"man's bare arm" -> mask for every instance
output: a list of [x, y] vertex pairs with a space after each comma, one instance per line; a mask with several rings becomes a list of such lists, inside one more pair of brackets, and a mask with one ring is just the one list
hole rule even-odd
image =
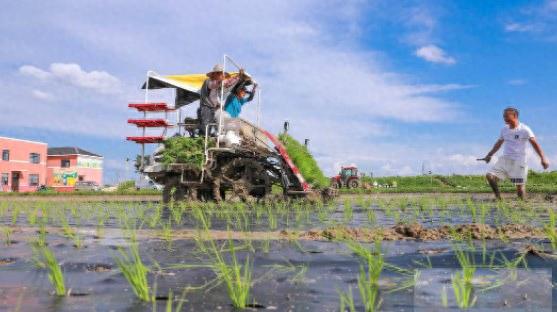
[[479, 159], [477, 160], [484, 161], [487, 163], [489, 163], [490, 162], [492, 157], [501, 147], [504, 142], [504, 140], [502, 139], [498, 139], [492, 148], [484, 158]]
[[529, 140], [532, 146], [540, 158], [541, 159], [541, 163], [543, 168], [546, 169], [549, 167], [549, 162], [546, 158], [542, 149], [540, 145], [535, 138], [536, 137], [533, 137], [529, 139]]

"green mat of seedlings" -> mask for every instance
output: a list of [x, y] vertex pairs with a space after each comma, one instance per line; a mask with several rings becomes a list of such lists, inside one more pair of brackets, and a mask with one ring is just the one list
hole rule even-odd
[[330, 180], [323, 174], [316, 161], [306, 147], [290, 136], [286, 134], [280, 134], [279, 139], [283, 144], [292, 160], [308, 183], [309, 183], [316, 187], [325, 187], [329, 186]]
[[[173, 163], [192, 164], [190, 165], [201, 166], [204, 159], [204, 137], [198, 137], [194, 138], [186, 137], [177, 137], [170, 137], [164, 141], [164, 149], [162, 153], [162, 162], [167, 165]], [[209, 140], [209, 147], [212, 147], [214, 144], [213, 140]]]

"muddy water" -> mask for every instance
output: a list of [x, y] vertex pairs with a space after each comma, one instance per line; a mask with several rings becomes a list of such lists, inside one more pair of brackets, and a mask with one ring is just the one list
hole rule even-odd
[[[250, 297], [256, 304], [252, 310], [299, 311], [339, 311], [339, 293], [352, 289], [357, 310], [363, 309], [358, 290], [358, 277], [362, 261], [337, 239], [351, 238], [366, 241], [383, 238], [382, 251], [386, 264], [378, 283], [382, 311], [433, 311], [458, 310], [451, 287], [451, 278], [460, 268], [453, 250], [456, 243], [450, 240], [455, 232], [474, 239], [486, 238], [485, 245], [476, 239], [476, 248], [472, 255], [473, 263], [483, 267], [476, 272], [474, 288], [476, 298], [476, 311], [546, 311], [557, 308], [550, 299], [557, 294], [550, 285], [557, 282], [557, 275], [552, 274], [557, 267], [557, 261], [539, 226], [548, 216], [542, 215], [535, 219], [522, 218], [527, 224], [514, 223], [499, 216], [495, 204], [491, 204], [485, 225], [472, 224], [473, 218], [458, 205], [416, 213], [409, 206], [398, 220], [407, 222], [399, 224], [392, 213], [376, 205], [370, 206], [375, 218], [370, 223], [369, 208], [353, 203], [349, 219], [343, 202], [329, 210], [325, 218], [310, 212], [301, 216], [293, 213], [277, 218], [277, 228], [270, 230], [267, 216], [247, 215], [249, 233], [225, 231], [230, 225], [224, 217], [211, 219], [211, 236], [220, 245], [233, 238], [236, 246], [244, 247], [251, 242], [250, 259], [253, 263], [253, 287]], [[0, 311], [66, 311], [153, 311], [153, 304], [138, 301], [129, 285], [117, 268], [114, 259], [120, 249], [128, 247], [127, 232], [121, 229], [116, 214], [109, 218], [102, 233], [97, 232], [95, 218], [83, 216], [72, 218], [68, 211], [69, 224], [80, 234], [84, 248], [73, 248], [73, 241], [63, 237], [61, 225], [55, 219], [47, 225], [47, 242], [61, 264], [67, 288], [71, 290], [69, 296], [59, 298], [53, 295], [46, 271], [34, 265], [31, 241], [37, 238], [37, 226], [28, 226], [27, 214], [20, 214], [14, 224], [11, 213], [5, 213], [1, 220], [3, 227], [12, 229], [9, 246], [0, 238]], [[192, 268], [191, 265], [203, 265], [211, 262], [200, 250], [194, 240], [198, 235], [196, 218], [185, 212], [179, 224], [173, 224], [171, 241], [166, 241], [160, 227], [150, 228], [145, 224], [137, 233], [142, 259], [151, 268], [149, 283], [156, 286], [157, 310], [164, 311], [169, 290], [179, 297], [185, 286], [190, 288], [185, 295], [184, 311], [234, 311], [224, 285], [212, 283], [216, 276], [210, 268]], [[487, 268], [487, 262], [503, 267], [503, 259], [512, 260], [523, 255], [530, 271], [520, 264], [515, 279], [505, 279], [512, 273], [506, 268]], [[246, 248], [237, 253], [241, 263], [247, 258]], [[446, 290], [447, 308], [441, 304], [441, 294]], [[128, 208], [153, 203], [125, 203]], [[172, 216], [167, 212], [162, 214], [163, 222]], [[551, 205], [540, 202], [541, 211]], [[445, 228], [447, 224], [453, 225], [454, 229]], [[418, 216], [414, 220], [403, 216]], [[210, 287], [196, 289], [208, 283]]]
[[[31, 246], [26, 242], [33, 236], [28, 232], [14, 233], [15, 244], [0, 249], [0, 292], [0, 311], [9, 311], [19, 304], [21, 311], [152, 311], [152, 305], [139, 302], [116, 267], [114, 260], [118, 247], [126, 247], [126, 241], [113, 231], [104, 238], [84, 237], [84, 248], [76, 249], [64, 238], [52, 233], [48, 238], [49, 245], [61, 263], [67, 285], [73, 295], [61, 298], [54, 297], [45, 271], [33, 266]], [[254, 286], [251, 297], [259, 305], [279, 311], [338, 311], [339, 301], [338, 292], [352, 288], [358, 309], [362, 308], [359, 302], [357, 279], [361, 263], [342, 243], [323, 241], [297, 241], [275, 240], [252, 242], [256, 253], [252, 253]], [[413, 311], [438, 299], [439, 287], [447, 286], [447, 280], [459, 266], [451, 249], [453, 244], [448, 241], [387, 241], [382, 244], [385, 262], [404, 269], [419, 269], [421, 273], [415, 287], [388, 292], [413, 279], [412, 275], [385, 269], [379, 281], [382, 311]], [[164, 310], [166, 296], [171, 288], [176, 293], [181, 293], [182, 287], [202, 285], [215, 278], [213, 271], [207, 268], [186, 269], [170, 268], [179, 264], [205, 264], [209, 260], [197, 250], [195, 242], [189, 239], [173, 241], [170, 248], [168, 242], [143, 237], [140, 241], [141, 253], [146, 264], [163, 270], [154, 270], [148, 275], [152, 284], [156, 279], [159, 310]], [[557, 282], [551, 274], [557, 262], [528, 253], [526, 257], [529, 269], [540, 269], [529, 273], [525, 271], [501, 287], [477, 294], [479, 311], [489, 311], [509, 305], [535, 311], [545, 311], [548, 307], [547, 298], [556, 291], [547, 294], [549, 284]], [[226, 294], [225, 286], [221, 284], [216, 287], [189, 291], [185, 298], [184, 311], [234, 311]], [[510, 242], [488, 241], [486, 248], [490, 253], [497, 252], [511, 259], [533, 242], [528, 239]], [[504, 271], [479, 270], [477, 280], [493, 280], [493, 274], [505, 275]], [[478, 246], [475, 263], [481, 264], [483, 256]], [[239, 261], [243, 261], [246, 252], [239, 252]], [[524, 292], [530, 300], [519, 301]], [[237, 241], [236, 246], [242, 246], [242, 241]], [[539, 282], [531, 283], [533, 276]], [[448, 293], [449, 302], [454, 299]]]

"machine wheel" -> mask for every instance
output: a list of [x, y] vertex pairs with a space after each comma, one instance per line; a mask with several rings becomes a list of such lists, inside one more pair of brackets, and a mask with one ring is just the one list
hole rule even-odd
[[341, 183], [338, 181], [333, 181], [331, 184], [332, 187], [336, 189], [340, 189], [341, 187]]
[[262, 198], [271, 192], [271, 183], [266, 169], [256, 160], [248, 158], [237, 158], [224, 165], [221, 170], [223, 182], [230, 183], [234, 194], [244, 201], [249, 201]]
[[348, 187], [352, 189], [360, 187], [359, 186], [359, 181], [357, 179], [353, 179], [348, 182]]
[[163, 203], [168, 203], [172, 201], [172, 200], [177, 201], [181, 201], [185, 199], [188, 192], [187, 191], [186, 187], [183, 186], [178, 184], [166, 184], [163, 189], [162, 195], [163, 199]]

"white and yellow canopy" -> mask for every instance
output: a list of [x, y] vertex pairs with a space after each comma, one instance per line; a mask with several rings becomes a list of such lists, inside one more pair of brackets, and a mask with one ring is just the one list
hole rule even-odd
[[[179, 106], [187, 105], [199, 99], [200, 95], [200, 90], [205, 80], [209, 77], [205, 74], [170, 75], [163, 76], [153, 72], [148, 72], [148, 78], [147, 82], [143, 84], [142, 89], [150, 89], [173, 88], [181, 91], [181, 105]], [[237, 75], [237, 73], [231, 73], [231, 75]]]

